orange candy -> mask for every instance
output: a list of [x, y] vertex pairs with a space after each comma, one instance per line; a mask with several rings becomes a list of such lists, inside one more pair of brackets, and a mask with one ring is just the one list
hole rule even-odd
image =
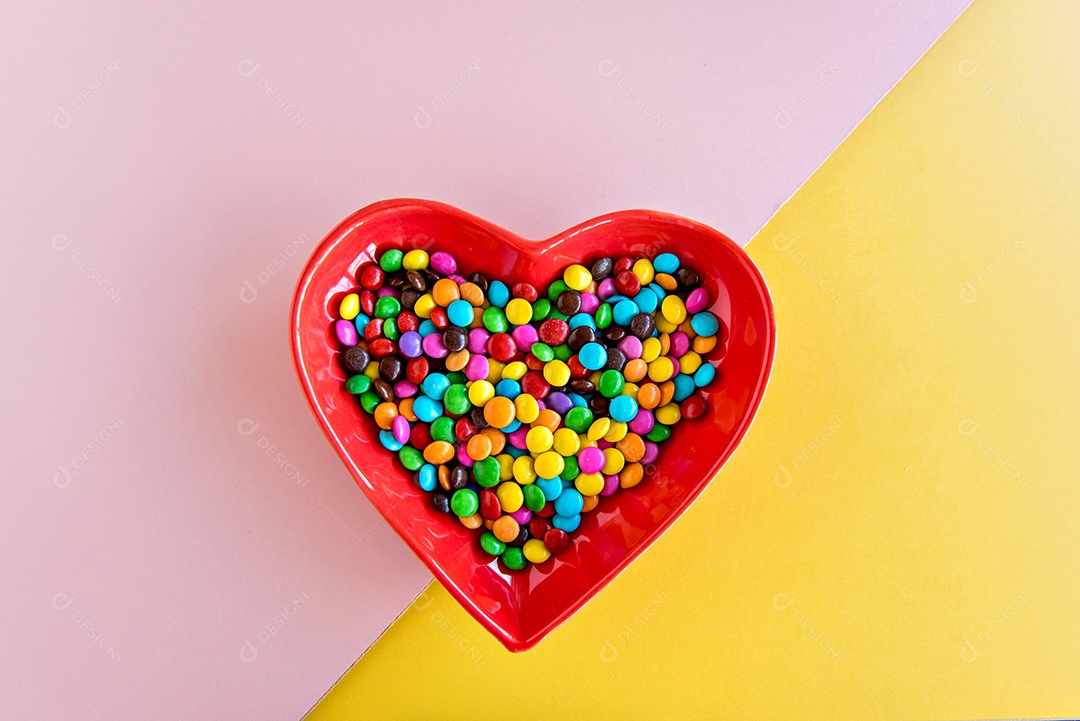
[[411, 422], [415, 423], [419, 420], [413, 411], [414, 398], [407, 398], [400, 401], [398, 405], [398, 412]]
[[448, 278], [442, 278], [435, 283], [431, 290], [432, 296], [436, 303], [440, 306], [445, 308], [455, 301], [461, 298], [459, 287], [454, 281]]
[[492, 444], [491, 440], [488, 436], [481, 433], [477, 433], [467, 440], [466, 451], [469, 457], [473, 460], [482, 460], [490, 456], [492, 451]]
[[512, 423], [515, 418], [516, 410], [513, 401], [506, 397], [502, 396], [496, 396], [484, 405], [484, 417], [488, 424], [498, 429], [504, 428]]
[[[474, 283], [470, 282], [466, 282], [459, 287], [460, 297], [468, 302], [475, 307], [481, 306], [484, 301], [484, 295], [481, 289]], [[477, 313], [477, 318], [480, 316]]]
[[470, 358], [471, 354], [466, 348], [459, 351], [449, 353], [445, 359], [444, 363], [448, 371], [460, 371], [464, 369]]
[[437, 479], [439, 484], [444, 490], [449, 492], [451, 490], [450, 483], [450, 470], [448, 466], [444, 465], [439, 465], [437, 471]]
[[714, 349], [717, 343], [717, 335], [711, 336], [699, 336], [693, 339], [692, 344], [692, 350], [700, 354], [704, 354], [708, 353]]
[[591, 496], [583, 496], [583, 500], [582, 513], [586, 513], [595, 509], [599, 501], [598, 496], [595, 495]]
[[637, 401], [640, 407], [647, 410], [651, 410], [659, 405], [661, 397], [661, 393], [659, 388], [656, 384], [649, 382], [641, 385], [638, 390]]
[[383, 402], [376, 407], [374, 413], [374, 418], [379, 428], [386, 430], [390, 430], [394, 419], [398, 414], [398, 408], [393, 402]]
[[640, 463], [632, 463], [626, 465], [619, 474], [619, 484], [622, 489], [631, 488], [639, 484], [643, 477], [643, 468]]
[[669, 354], [670, 350], [670, 335], [667, 333], [663, 333], [659, 335], [660, 347], [660, 355], [665, 356]]
[[671, 402], [675, 391], [675, 387], [674, 382], [669, 380], [659, 384], [660, 396], [660, 400], [659, 405], [663, 406]]
[[550, 409], [544, 409], [539, 412], [537, 419], [531, 425], [531, 427], [544, 426], [553, 433], [560, 427], [562, 420], [558, 413]]
[[472, 529], [478, 529], [483, 523], [483, 519], [478, 512], [470, 516], [459, 517], [459, 521], [467, 528]]
[[636, 383], [645, 378], [648, 370], [648, 364], [640, 358], [628, 360], [623, 370], [624, 377], [627, 382]]
[[504, 543], [508, 543], [516, 539], [520, 532], [520, 527], [517, 521], [511, 516], [507, 515], [502, 515], [499, 519], [495, 520], [491, 529], [495, 536]]
[[674, 291], [677, 287], [677, 282], [673, 276], [665, 273], [657, 273], [654, 277], [654, 282], [666, 291]]
[[451, 443], [444, 441], [432, 441], [424, 450], [423, 454], [425, 461], [434, 465], [445, 464], [454, 458], [455, 454], [454, 448]]
[[640, 460], [644, 455], [646, 450], [644, 442], [638, 434], [634, 433], [627, 433], [627, 435], [614, 446], [623, 456], [628, 463], [635, 463]]
[[491, 444], [489, 455], [497, 455], [503, 451], [506, 441], [505, 435], [499, 429], [487, 427], [481, 430], [479, 434], [487, 437]]

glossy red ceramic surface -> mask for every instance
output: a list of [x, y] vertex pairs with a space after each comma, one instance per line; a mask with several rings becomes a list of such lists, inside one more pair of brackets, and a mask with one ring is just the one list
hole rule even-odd
[[[774, 352], [775, 330], [771, 299], [763, 279], [744, 251], [724, 235], [704, 225], [668, 214], [643, 210], [615, 212], [586, 222], [546, 240], [530, 241], [445, 204], [404, 198], [376, 203], [349, 216], [321, 242], [305, 269], [295, 294], [290, 331], [298, 375], [315, 415], [328, 438], [368, 498], [452, 595], [512, 652], [530, 648], [583, 605], [658, 538], [690, 506], [736, 448], [750, 424], [766, 388]], [[639, 486], [601, 499], [597, 509], [585, 515], [567, 551], [538, 566], [507, 574], [479, 548], [477, 532], [464, 528], [453, 516], [438, 514], [395, 457], [378, 443], [375, 423], [343, 387], [345, 377], [336, 360], [338, 345], [331, 328], [341, 298], [356, 287], [356, 269], [390, 246], [451, 252], [464, 276], [476, 270], [509, 285], [525, 279], [544, 289], [571, 262], [588, 264], [602, 256], [675, 254], [702, 276], [712, 301], [710, 309], [723, 323], [724, 337], [710, 359], [722, 358], [717, 379], [707, 390], [708, 408], [703, 418], [681, 422], [662, 448], [658, 462]]]

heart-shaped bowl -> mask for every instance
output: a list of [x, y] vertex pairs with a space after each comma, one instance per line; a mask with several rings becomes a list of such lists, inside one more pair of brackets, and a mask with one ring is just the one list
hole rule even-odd
[[[321, 428], [368, 499], [455, 598], [511, 651], [527, 650], [577, 610], [643, 552], [692, 504], [734, 451], [749, 426], [764, 394], [773, 360], [776, 332], [771, 298], [763, 278], [745, 252], [725, 235], [699, 223], [661, 212], [631, 209], [598, 217], [542, 241], [528, 240], [448, 205], [414, 198], [377, 202], [349, 216], [320, 243], [306, 267], [295, 292], [290, 333], [299, 379]], [[722, 339], [708, 358], [718, 365], [717, 379], [704, 391], [708, 407], [702, 418], [680, 422], [639, 485], [601, 499], [595, 511], [584, 515], [568, 549], [543, 563], [508, 573], [480, 549], [477, 531], [467, 529], [452, 516], [439, 514], [408, 472], [377, 440], [377, 426], [343, 385], [345, 380], [332, 327], [341, 299], [357, 287], [356, 271], [390, 247], [447, 251], [456, 257], [462, 275], [478, 271], [508, 284], [526, 280], [542, 290], [571, 263], [591, 264], [598, 256], [647, 256], [671, 251], [700, 275], [711, 300], [710, 311], [722, 321]]]

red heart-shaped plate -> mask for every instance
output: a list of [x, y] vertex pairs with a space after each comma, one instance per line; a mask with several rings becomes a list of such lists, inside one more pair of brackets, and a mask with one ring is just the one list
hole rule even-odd
[[[775, 332], [772, 302], [763, 278], [743, 250], [726, 236], [704, 225], [668, 214], [643, 210], [618, 211], [586, 222], [546, 240], [530, 241], [450, 206], [425, 200], [403, 199], [378, 202], [349, 216], [321, 242], [304, 270], [294, 297], [291, 334], [295, 362], [302, 386], [324, 432], [367, 497], [452, 595], [511, 651], [527, 650], [573, 613], [634, 560], [688, 508], [731, 455], [748, 428], [765, 391], [773, 359]], [[605, 256], [647, 256], [671, 251], [700, 275], [712, 301], [708, 309], [723, 322], [724, 338], [709, 359], [721, 359], [717, 380], [706, 389], [707, 409], [702, 418], [678, 424], [655, 465], [639, 485], [602, 499], [596, 510], [585, 515], [566, 552], [519, 572], [506, 573], [478, 547], [476, 532], [432, 510], [429, 495], [412, 483], [411, 476], [378, 441], [376, 426], [345, 388], [332, 327], [341, 298], [356, 287], [356, 269], [389, 247], [448, 251], [456, 257], [463, 274], [479, 271], [510, 286], [523, 279], [542, 289], [568, 265]]]

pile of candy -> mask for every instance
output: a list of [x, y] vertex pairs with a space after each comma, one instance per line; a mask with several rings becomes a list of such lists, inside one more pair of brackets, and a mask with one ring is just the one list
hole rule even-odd
[[603, 497], [638, 485], [677, 422], [702, 416], [706, 405], [698, 390], [713, 381], [716, 370], [704, 357], [717, 346], [720, 321], [706, 309], [710, 301], [698, 275], [669, 253], [647, 258], [600, 258], [589, 268], [573, 264], [541, 294], [529, 283], [505, 284], [476, 273], [462, 278], [454, 258], [446, 252], [388, 250], [358, 271], [360, 288], [342, 298], [333, 330], [343, 349], [339, 360], [348, 377], [344, 386], [376, 420], [382, 445], [396, 454], [440, 512], [454, 514], [467, 529], [483, 529], [479, 546], [510, 570], [542, 562], [567, 548], [570, 534]]

